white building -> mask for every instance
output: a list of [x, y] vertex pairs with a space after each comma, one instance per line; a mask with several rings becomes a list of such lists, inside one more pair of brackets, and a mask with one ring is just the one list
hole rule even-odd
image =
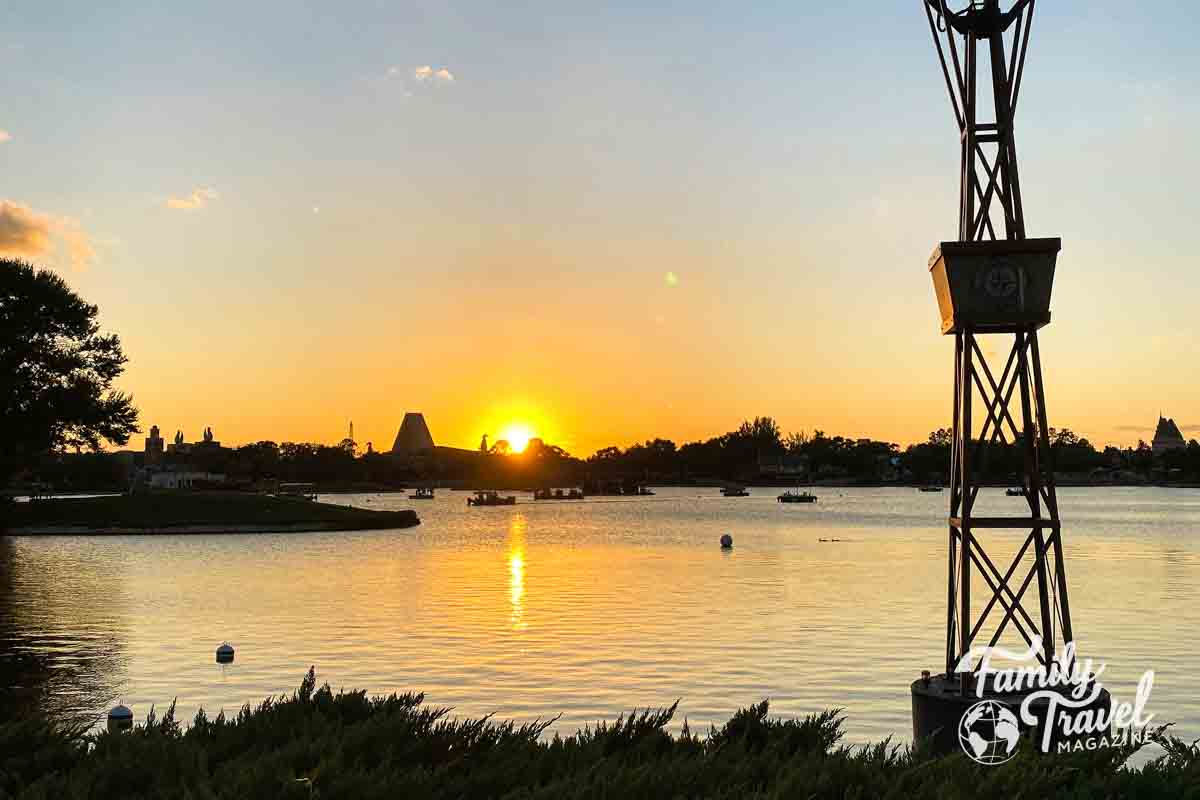
[[149, 477], [149, 487], [155, 489], [192, 489], [196, 484], [205, 485], [222, 484], [226, 478], [225, 474], [196, 471], [163, 471], [151, 473]]

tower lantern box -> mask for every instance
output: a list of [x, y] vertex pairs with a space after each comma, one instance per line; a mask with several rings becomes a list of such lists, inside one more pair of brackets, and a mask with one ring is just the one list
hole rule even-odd
[[933, 252], [929, 264], [941, 316], [943, 334], [955, 333], [962, 328], [984, 333], [1013, 331], [1044, 326], [1050, 322], [1050, 300], [1057, 255], [1062, 246], [1059, 238], [965, 242], [943, 242]]

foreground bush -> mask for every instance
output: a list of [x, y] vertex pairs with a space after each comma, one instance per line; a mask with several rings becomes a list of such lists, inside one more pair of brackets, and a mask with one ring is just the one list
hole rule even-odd
[[921, 750], [884, 744], [866, 747], [843, 746], [841, 715], [832, 711], [799, 720], [770, 720], [766, 702], [737, 713], [727, 724], [700, 737], [686, 729], [676, 737], [663, 731], [676, 709], [641, 713], [565, 737], [541, 738], [549, 722], [528, 725], [448, 718], [447, 710], [424, 707], [422, 694], [369, 698], [362, 691], [333, 693], [327, 685], [317, 690], [312, 670], [291, 698], [270, 699], [231, 718], [208, 719], [202, 710], [187, 730], [176, 722], [172, 709], [125, 734], [92, 734], [39, 720], [0, 722], [0, 797], [61, 798], [490, 798], [776, 798], [1200, 798], [1200, 749], [1159, 733], [1167, 753], [1137, 771], [1124, 766], [1132, 749], [1046, 757], [1026, 750], [1004, 766], [982, 767], [959, 754], [938, 759]]

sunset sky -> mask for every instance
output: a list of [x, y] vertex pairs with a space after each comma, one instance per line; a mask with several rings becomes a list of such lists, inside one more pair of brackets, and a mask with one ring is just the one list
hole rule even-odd
[[[472, 447], [516, 421], [578, 455], [659, 435], [683, 441], [717, 434], [756, 414], [774, 415], [785, 428], [910, 442], [951, 421], [952, 339], [942, 337], [925, 261], [936, 242], [956, 234], [958, 135], [918, 0], [855, 3], [267, 2], [47, 2], [8, 7], [0, 35], [0, 249], [59, 270], [122, 338], [131, 363], [120, 385], [134, 394], [144, 422], [197, 440], [206, 425], [227, 445], [262, 439], [337, 442], [353, 419], [359, 443], [388, 448], [405, 411], [423, 411], [438, 444]], [[1063, 236], [1052, 324], [1042, 335], [1052, 425], [1071, 427], [1099, 444], [1150, 439], [1160, 410], [1200, 437], [1196, 240], [1200, 72], [1194, 3], [1156, 3], [1153, 17], [1121, 1], [1039, 3], [1016, 137], [1029, 234]]]

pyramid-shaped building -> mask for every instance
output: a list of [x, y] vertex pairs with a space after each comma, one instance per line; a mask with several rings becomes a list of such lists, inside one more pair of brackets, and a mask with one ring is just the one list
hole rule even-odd
[[391, 452], [395, 455], [406, 456], [428, 455], [433, 452], [435, 444], [422, 413], [409, 412], [405, 414], [401, 425], [395, 438]]
[[1172, 449], [1186, 447], [1186, 442], [1176, 423], [1170, 418], [1160, 416], [1152, 443], [1152, 452], [1157, 453]]

